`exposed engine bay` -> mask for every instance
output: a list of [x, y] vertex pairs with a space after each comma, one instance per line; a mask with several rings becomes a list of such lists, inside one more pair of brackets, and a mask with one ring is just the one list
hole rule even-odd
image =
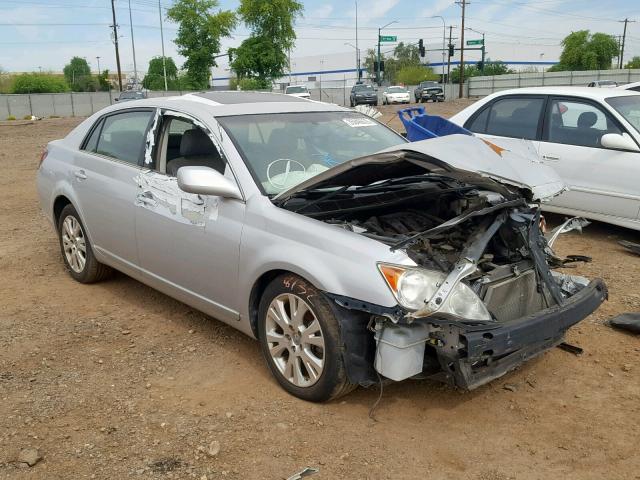
[[[509, 321], [558, 304], [589, 282], [579, 278], [572, 280], [561, 274], [555, 274], [552, 282], [543, 280], [549, 278], [548, 263], [559, 266], [562, 262], [547, 245], [539, 229], [540, 220], [538, 208], [529, 206], [516, 192], [509, 199], [499, 193], [437, 177], [433, 181], [382, 193], [363, 194], [353, 198], [345, 194], [314, 203], [310, 216], [389, 245], [393, 249], [402, 248], [417, 265], [426, 269], [446, 273], [454, 271], [461, 261], [466, 263], [464, 275], [456, 280], [465, 282], [484, 302], [492, 315], [492, 321]], [[531, 250], [530, 233], [532, 227], [538, 260]], [[425, 312], [411, 313], [413, 317], [427, 316]]]
[[[496, 183], [496, 188], [483, 181], [475, 184], [440, 175], [423, 175], [409, 178], [384, 181], [365, 186], [306, 192], [289, 200], [283, 207], [386, 244], [393, 250], [403, 250], [417, 267], [378, 265], [390, 288], [397, 287], [398, 309], [388, 309], [329, 294], [336, 304], [352, 312], [359, 311], [363, 333], [351, 328], [346, 336], [356, 336], [345, 343], [369, 342], [373, 333], [375, 347], [368, 347], [355, 362], [361, 364], [355, 376], [362, 384], [376, 380], [362, 365], [373, 364], [377, 372], [393, 380], [426, 375], [470, 390], [513, 369], [523, 361], [561, 342], [567, 328], [581, 320], [607, 297], [604, 283], [551, 270], [577, 260], [589, 261], [588, 257], [559, 258], [543, 234], [543, 220], [538, 206], [527, 201], [524, 193], [515, 188]], [[400, 284], [408, 286], [404, 295]]]

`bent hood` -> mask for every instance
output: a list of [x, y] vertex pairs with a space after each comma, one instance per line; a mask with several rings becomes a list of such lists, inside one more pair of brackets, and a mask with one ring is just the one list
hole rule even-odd
[[513, 186], [529, 192], [528, 198], [533, 201], [547, 201], [566, 190], [566, 185], [552, 168], [541, 163], [535, 150], [530, 142], [516, 139], [500, 139], [500, 147], [474, 136], [460, 134], [401, 144], [368, 156], [362, 157], [345, 162], [319, 174], [277, 195], [274, 199], [280, 202], [285, 201], [298, 192], [309, 189], [368, 185], [377, 181], [411, 175], [418, 175], [425, 172], [447, 175], [460, 180], [498, 190], [503, 190], [505, 186]]

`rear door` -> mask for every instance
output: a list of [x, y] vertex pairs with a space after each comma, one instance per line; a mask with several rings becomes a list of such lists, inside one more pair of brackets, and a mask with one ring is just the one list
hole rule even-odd
[[135, 177], [141, 172], [147, 134], [154, 116], [155, 109], [129, 109], [109, 114], [98, 120], [74, 157], [73, 178], [74, 189], [79, 200], [80, 213], [88, 231], [98, 258], [108, 257], [124, 269], [138, 263], [135, 233], [135, 216], [134, 205], [137, 188]]
[[543, 95], [508, 95], [510, 96], [499, 97], [482, 108], [466, 121], [464, 127], [482, 137], [490, 139], [500, 146], [500, 138], [509, 138], [529, 140], [537, 150], [538, 144], [542, 131], [543, 115], [547, 98]]
[[640, 153], [614, 150], [603, 148], [600, 143], [603, 135], [608, 133], [628, 134], [625, 128], [597, 102], [575, 97], [551, 97], [547, 106], [546, 118], [539, 150], [542, 161], [556, 170], [571, 189], [550, 202], [551, 208], [569, 209], [577, 213], [586, 212], [628, 219], [636, 219], [640, 205], [640, 194], [638, 190], [638, 173], [640, 169]]

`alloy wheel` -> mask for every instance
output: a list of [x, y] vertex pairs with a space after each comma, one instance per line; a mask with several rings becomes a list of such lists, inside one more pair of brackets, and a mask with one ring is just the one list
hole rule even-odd
[[266, 316], [266, 341], [272, 361], [282, 376], [292, 384], [298, 387], [309, 387], [316, 383], [322, 374], [325, 363], [325, 343], [321, 326], [315, 314], [309, 305], [301, 298], [294, 294], [284, 293], [274, 298], [269, 305]]
[[61, 235], [64, 254], [68, 264], [73, 271], [80, 274], [85, 268], [87, 255], [86, 246], [86, 241], [85, 236], [79, 221], [74, 217], [70, 215], [63, 220]]

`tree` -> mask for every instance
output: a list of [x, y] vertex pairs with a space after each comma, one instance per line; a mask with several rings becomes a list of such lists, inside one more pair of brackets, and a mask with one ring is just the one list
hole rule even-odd
[[167, 84], [168, 88], [172, 90], [175, 89], [178, 76], [178, 70], [174, 60], [170, 57], [165, 57], [165, 64], [163, 67], [163, 60], [162, 56], [157, 56], [150, 59], [147, 73], [143, 79], [142, 83], [144, 88], [151, 90], [164, 90], [164, 69], [166, 65]]
[[69, 87], [63, 77], [57, 75], [34, 73], [25, 73], [14, 77], [11, 89], [11, 93], [19, 94], [30, 93], [59, 93], [68, 91]]
[[[465, 65], [464, 70], [464, 78], [467, 79], [472, 77], [485, 75], [486, 76], [491, 76], [509, 74], [515, 73], [514, 70], [508, 68], [504, 62], [500, 61], [492, 61], [488, 57], [485, 61], [484, 70], [484, 74], [481, 69], [481, 62], [475, 65]], [[460, 66], [451, 69], [450, 75], [452, 83], [459, 83], [460, 77]]]
[[90, 90], [93, 83], [91, 80], [91, 70], [85, 58], [74, 56], [68, 64], [63, 69], [64, 76], [68, 84], [73, 91], [86, 91]]
[[[384, 67], [383, 76], [384, 80], [392, 84], [397, 83], [414, 84], [413, 82], [401, 81], [398, 76], [399, 72], [406, 68], [410, 68], [405, 73], [405, 78], [408, 74], [413, 79], [416, 75], [421, 76], [420, 69], [426, 70], [427, 73], [431, 72], [427, 65], [422, 64], [417, 45], [400, 43], [394, 49], [392, 55], [388, 56], [383, 53], [381, 55], [381, 59], [384, 63]], [[376, 77], [376, 72], [377, 52], [373, 49], [368, 49], [363, 63], [370, 77]]]
[[230, 35], [237, 22], [235, 14], [231, 11], [220, 10], [216, 13], [211, 13], [211, 10], [219, 5], [218, 0], [179, 0], [167, 11], [167, 18], [179, 24], [178, 32], [175, 42], [178, 47], [178, 52], [187, 59], [184, 64], [190, 82], [197, 88], [208, 88], [209, 86], [211, 68], [217, 65], [214, 57], [220, 52], [222, 38]]
[[587, 29], [570, 33], [562, 42], [563, 49], [559, 63], [551, 67], [548, 71], [560, 71], [601, 70], [611, 69], [612, 59], [619, 54], [617, 41], [612, 36], [602, 33], [597, 33], [591, 34]]
[[405, 66], [398, 71], [394, 83], [400, 83], [406, 85], [418, 85], [421, 81], [438, 80], [439, 76], [430, 69], [420, 65], [421, 66]]
[[295, 0], [241, 0], [238, 10], [238, 15], [251, 30], [251, 36], [232, 52], [234, 57], [231, 66], [240, 79], [247, 77], [257, 79], [260, 86], [267, 87], [275, 79], [283, 76], [288, 65], [287, 53], [293, 47], [296, 36], [294, 28], [294, 21], [302, 14], [303, 5]]
[[100, 73], [98, 77], [99, 87], [101, 91], [109, 91], [111, 88], [111, 84], [109, 80], [109, 71], [110, 70], [106, 69]]
[[627, 62], [624, 68], [627, 69], [640, 69], [640, 56], [635, 56], [628, 62]]

